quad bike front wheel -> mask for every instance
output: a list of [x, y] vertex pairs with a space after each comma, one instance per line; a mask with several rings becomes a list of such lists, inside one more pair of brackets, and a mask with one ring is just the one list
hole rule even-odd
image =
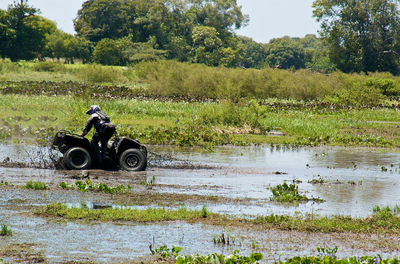
[[64, 165], [66, 169], [77, 170], [83, 170], [90, 169], [92, 163], [92, 159], [89, 153], [86, 149], [79, 147], [75, 147], [71, 148], [65, 152], [64, 157]]
[[147, 158], [144, 153], [140, 150], [138, 149], [132, 148], [124, 151], [120, 156], [118, 160], [119, 161], [119, 165], [122, 170], [131, 171], [142, 171], [146, 169], [147, 165]]

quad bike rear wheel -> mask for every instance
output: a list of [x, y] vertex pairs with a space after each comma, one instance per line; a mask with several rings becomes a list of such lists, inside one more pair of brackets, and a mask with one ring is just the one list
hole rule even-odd
[[90, 169], [92, 163], [92, 159], [89, 153], [86, 149], [79, 147], [73, 147], [71, 148], [65, 152], [64, 157], [64, 165], [66, 169], [77, 170], [83, 170]]
[[119, 161], [119, 165], [122, 170], [131, 171], [142, 171], [146, 169], [147, 165], [147, 159], [145, 155], [141, 150], [133, 148], [132, 148], [125, 150], [120, 156], [118, 160]]

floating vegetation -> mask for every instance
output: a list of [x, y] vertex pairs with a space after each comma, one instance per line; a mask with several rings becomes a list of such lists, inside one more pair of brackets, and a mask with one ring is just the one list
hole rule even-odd
[[301, 256], [303, 257], [298, 256], [288, 259], [285, 261], [279, 261], [280, 264], [301, 264], [305, 263], [322, 264], [327, 264], [325, 263], [334, 264], [373, 264], [378, 263], [391, 264], [400, 263], [400, 258], [398, 257], [384, 259], [380, 255], [374, 256], [355, 256], [347, 258], [342, 259], [338, 259], [336, 255], [338, 249], [337, 247], [331, 248], [325, 248], [317, 247], [317, 251], [320, 256]]
[[274, 187], [270, 188], [272, 192], [273, 196], [270, 198], [272, 202], [273, 201], [289, 203], [298, 202], [306, 202], [308, 201], [323, 202], [323, 200], [318, 198], [309, 198], [305, 195], [301, 195], [298, 190], [298, 186], [294, 183], [289, 185], [285, 182], [282, 184], [280, 184]]
[[191, 255], [180, 255], [181, 248], [177, 247], [173, 247], [170, 249], [165, 245], [158, 248], [152, 249], [152, 246], [150, 246], [150, 250], [153, 255], [159, 255], [162, 259], [166, 260], [171, 259], [175, 259], [175, 264], [200, 264], [198, 263], [207, 264], [212, 264], [216, 263], [225, 264], [246, 264], [259, 263], [258, 261], [263, 260], [263, 255], [260, 253], [252, 253], [248, 256], [240, 255], [238, 250], [234, 250], [231, 255], [227, 256], [221, 254], [215, 253], [207, 255], [201, 255], [197, 254]]
[[102, 192], [111, 194], [115, 193], [122, 194], [128, 193], [133, 188], [128, 184], [127, 186], [121, 185], [115, 187], [111, 187], [104, 183], [98, 183], [96, 184], [92, 183], [90, 179], [86, 179], [85, 181], [76, 181], [74, 184], [70, 185], [64, 182], [61, 182], [59, 186], [63, 189], [76, 189], [82, 192], [90, 191], [97, 192]]
[[46, 184], [46, 183], [38, 181], [34, 181], [30, 180], [31, 181], [28, 181], [24, 187], [28, 189], [39, 190], [48, 190], [49, 188]]

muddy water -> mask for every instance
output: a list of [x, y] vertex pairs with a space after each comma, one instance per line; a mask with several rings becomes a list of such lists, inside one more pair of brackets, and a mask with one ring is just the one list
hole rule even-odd
[[[264, 214], [277, 213], [281, 214], [308, 213], [317, 213], [321, 215], [331, 215], [336, 214], [360, 217], [369, 216], [374, 205], [388, 205], [393, 206], [400, 203], [400, 192], [397, 191], [400, 183], [400, 152], [384, 152], [380, 150], [331, 147], [305, 148], [294, 150], [272, 150], [268, 147], [222, 147], [211, 153], [190, 152], [174, 152], [172, 155], [180, 159], [187, 159], [199, 164], [205, 164], [217, 167], [220, 169], [188, 170], [165, 170], [161, 169], [148, 173], [155, 176], [157, 184], [165, 185], [160, 191], [175, 191], [208, 195], [218, 195], [236, 198], [248, 198], [257, 199], [257, 204], [263, 204], [259, 207], [242, 208], [241, 212], [247, 214]], [[272, 194], [267, 188], [285, 182], [294, 182], [298, 182], [299, 190], [309, 197], [317, 197], [327, 201], [323, 203], [307, 203], [296, 206], [282, 206], [268, 201]], [[225, 209], [219, 208], [227, 213], [234, 213], [237, 208], [230, 207]], [[323, 179], [323, 184], [312, 184], [308, 182]], [[168, 190], [168, 186], [174, 186]]]
[[[109, 184], [119, 185], [136, 184], [141, 188], [140, 183], [154, 181], [153, 191], [161, 193], [184, 193], [238, 199], [238, 203], [214, 202], [186, 203], [187, 207], [201, 208], [204, 204], [214, 212], [253, 217], [257, 215], [278, 214], [304, 214], [308, 213], [324, 215], [340, 214], [361, 217], [368, 216], [375, 205], [400, 205], [399, 185], [400, 181], [400, 152], [335, 147], [305, 148], [294, 150], [274, 150], [268, 147], [218, 147], [212, 153], [191, 149], [179, 149], [151, 146], [151, 151], [161, 154], [161, 160], [151, 160], [149, 168], [146, 172], [134, 173], [97, 171], [77, 172], [30, 168], [12, 168], [0, 167], [0, 179], [14, 185], [23, 185], [30, 179], [45, 182], [53, 187], [64, 181], [73, 184], [74, 178], [87, 177]], [[287, 256], [314, 254], [317, 246], [339, 246], [339, 255], [345, 256], [380, 253], [384, 256], [399, 255], [399, 249], [382, 249], [376, 246], [383, 238], [378, 236], [366, 238], [338, 234], [330, 235], [316, 235], [303, 233], [274, 231], [259, 232], [230, 230], [202, 225], [179, 222], [160, 224], [124, 224], [102, 223], [87, 224], [78, 222], [53, 221], [32, 216], [32, 209], [49, 203], [58, 202], [74, 205], [78, 204], [111, 204], [109, 195], [71, 191], [30, 191], [17, 188], [0, 189], [0, 223], [6, 223], [14, 232], [14, 236], [0, 240], [0, 246], [15, 243], [34, 243], [37, 249], [43, 251], [50, 262], [61, 262], [69, 260], [91, 260], [104, 263], [126, 261], [149, 253], [148, 244], [182, 246], [185, 254], [195, 253], [206, 254], [215, 252], [228, 254], [233, 249], [240, 249], [244, 255], [254, 250], [262, 252], [268, 260], [276, 260], [282, 252]], [[309, 196], [325, 199], [324, 203], [306, 203], [295, 206], [282, 205], [269, 201], [272, 192], [266, 188], [294, 180], [298, 182], [299, 190]], [[5, 160], [9, 163], [43, 164], [45, 149], [32, 147], [0, 146], [0, 162]], [[230, 234], [235, 242], [230, 248], [212, 243], [213, 238], [223, 233]], [[309, 184], [312, 179], [323, 179], [323, 184]], [[354, 241], [364, 241], [362, 247], [353, 245]], [[399, 244], [398, 238], [390, 238], [392, 242]]]

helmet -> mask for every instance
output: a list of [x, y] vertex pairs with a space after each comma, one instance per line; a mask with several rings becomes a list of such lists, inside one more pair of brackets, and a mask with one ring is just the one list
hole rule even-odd
[[101, 111], [100, 107], [97, 105], [94, 105], [90, 106], [90, 107], [86, 113], [86, 114], [90, 115], [98, 111]]

